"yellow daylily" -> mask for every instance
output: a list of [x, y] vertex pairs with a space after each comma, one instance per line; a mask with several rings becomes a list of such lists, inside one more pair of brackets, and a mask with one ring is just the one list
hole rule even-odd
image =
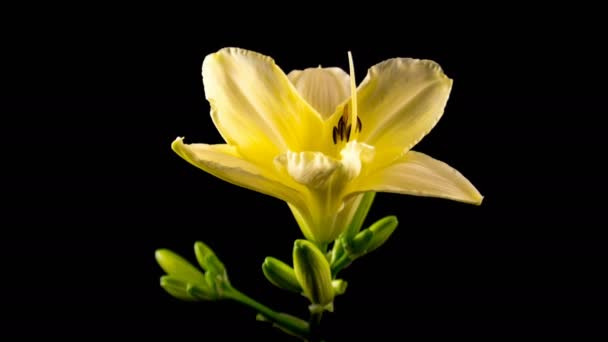
[[373, 191], [435, 197], [476, 204], [480, 204], [483, 198], [473, 185], [455, 169], [422, 153], [411, 150], [433, 127], [442, 115], [453, 83], [434, 61], [405, 58], [389, 59], [370, 68], [363, 82], [356, 89], [352, 59], [349, 52], [350, 75], [339, 68], [313, 68], [293, 71], [286, 75], [271, 58], [255, 52], [236, 48], [226, 48], [205, 57], [202, 70], [205, 95], [211, 106], [211, 118], [227, 144], [185, 144], [181, 136], [172, 143], [173, 150], [190, 163], [213, 175], [231, 183], [275, 197], [287, 202], [306, 238], [321, 243], [332, 242], [343, 232], [365, 192]]

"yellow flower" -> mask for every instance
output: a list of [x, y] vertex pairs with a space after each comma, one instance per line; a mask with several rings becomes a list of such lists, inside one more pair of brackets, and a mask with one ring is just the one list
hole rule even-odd
[[321, 243], [331, 242], [343, 232], [365, 192], [373, 191], [437, 197], [480, 205], [483, 197], [465, 177], [445, 163], [411, 150], [433, 127], [442, 115], [453, 83], [442, 71], [439, 65], [431, 61], [405, 58], [390, 59], [371, 67], [362, 83], [355, 88], [352, 58], [349, 53], [350, 75], [339, 68], [313, 68], [293, 71], [286, 75], [271, 58], [255, 52], [234, 48], [226, 48], [205, 57], [202, 70], [205, 93], [211, 107], [211, 118], [227, 144], [185, 144], [180, 136], [172, 143], [173, 150], [188, 162], [225, 181], [278, 198], [287, 202], [306, 238]]

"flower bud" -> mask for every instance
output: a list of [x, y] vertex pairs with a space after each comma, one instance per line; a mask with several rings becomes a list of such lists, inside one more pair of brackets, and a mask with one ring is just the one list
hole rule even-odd
[[313, 304], [324, 307], [332, 303], [334, 296], [334, 290], [332, 286], [332, 278], [329, 264], [326, 258], [320, 250], [312, 243], [306, 240], [296, 240], [293, 252], [293, 258], [295, 275], [303, 290], [304, 294]]
[[205, 279], [202, 273], [185, 259], [173, 252], [167, 249], [158, 249], [155, 253], [155, 258], [162, 269], [169, 275], [185, 283], [204, 284], [206, 283]]
[[188, 294], [187, 289], [187, 284], [171, 276], [166, 275], [161, 277], [160, 282], [161, 287], [168, 293], [172, 296], [178, 299], [186, 301], [195, 301], [195, 298]]
[[267, 279], [274, 285], [280, 288], [301, 294], [302, 289], [295, 275], [293, 268], [278, 259], [271, 257], [266, 257], [262, 266], [263, 272]]
[[186, 291], [190, 296], [199, 300], [214, 300], [218, 299], [218, 296], [216, 292], [212, 290], [210, 290], [204, 287], [197, 284], [194, 284], [188, 283], [186, 287]]
[[367, 229], [360, 232], [354, 237], [350, 243], [349, 248], [350, 248], [350, 252], [356, 256], [363, 255], [368, 249], [368, 247], [373, 238], [374, 233], [368, 229]]
[[206, 258], [211, 255], [215, 255], [215, 254], [207, 245], [200, 241], [196, 241], [194, 245], [194, 249], [197, 260], [199, 264], [204, 270], [208, 270]]
[[376, 249], [385, 243], [395, 230], [398, 225], [398, 221], [396, 216], [388, 216], [378, 220], [367, 229], [374, 233], [372, 239], [368, 244], [366, 252], [370, 252]]
[[332, 286], [334, 290], [335, 295], [341, 295], [345, 293], [348, 283], [342, 279], [332, 280]]
[[354, 214], [345, 231], [344, 236], [349, 240], [353, 238], [359, 232], [375, 198], [375, 192], [367, 192], [362, 195], [357, 208]]

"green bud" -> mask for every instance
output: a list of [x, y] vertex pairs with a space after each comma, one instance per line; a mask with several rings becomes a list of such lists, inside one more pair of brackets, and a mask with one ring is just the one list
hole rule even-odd
[[360, 232], [355, 236], [350, 244], [351, 253], [358, 256], [364, 254], [368, 250], [370, 242], [371, 242], [374, 236], [374, 232], [367, 229]]
[[397, 216], [388, 216], [379, 220], [369, 227], [368, 229], [374, 233], [372, 239], [367, 248], [367, 252], [370, 252], [376, 249], [385, 243], [395, 230], [398, 224]]
[[342, 279], [332, 280], [332, 286], [336, 295], [341, 295], [345, 293], [348, 283]]
[[206, 285], [207, 283], [208, 288], [215, 292], [217, 289], [216, 276], [211, 272], [206, 272], [205, 275]]
[[186, 301], [195, 301], [196, 299], [190, 295], [187, 291], [187, 284], [171, 276], [165, 275], [160, 278], [160, 284], [163, 289], [172, 296], [178, 299]]
[[162, 269], [169, 275], [185, 283], [205, 284], [205, 279], [201, 271], [196, 268], [186, 260], [177, 254], [167, 249], [158, 249], [155, 253], [155, 258]]
[[354, 214], [343, 235], [349, 240], [353, 238], [359, 232], [370, 209], [375, 197], [376, 192], [366, 192], [362, 197]]
[[225, 268], [223, 264], [216, 255], [208, 255], [205, 259], [205, 263], [208, 273], [212, 273], [216, 275], [218, 275], [223, 278], [226, 278], [226, 272]]
[[266, 257], [262, 266], [263, 273], [270, 282], [277, 287], [297, 293], [301, 293], [302, 289], [297, 279], [293, 268], [281, 261], [272, 257]]
[[218, 296], [215, 292], [197, 284], [188, 283], [186, 287], [186, 290], [189, 295], [199, 300], [217, 300]]
[[215, 255], [215, 253], [205, 244], [203, 242], [197, 241], [194, 245], [194, 249], [197, 260], [200, 266], [205, 270], [207, 270], [206, 260], [207, 256], [211, 255]]
[[329, 263], [321, 251], [312, 243], [306, 240], [296, 240], [294, 246], [293, 255], [294, 269], [296, 277], [302, 288], [305, 296], [314, 304], [324, 307], [332, 302], [334, 297], [334, 291], [331, 283], [332, 279]]

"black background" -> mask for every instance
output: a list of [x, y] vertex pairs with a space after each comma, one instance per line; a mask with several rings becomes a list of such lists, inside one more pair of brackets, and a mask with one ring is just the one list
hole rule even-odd
[[347, 68], [347, 51], [353, 51], [358, 79], [362, 80], [368, 67], [392, 56], [435, 59], [455, 82], [445, 114], [434, 130], [415, 148], [458, 168], [486, 197], [480, 208], [438, 199], [379, 194], [369, 219], [397, 214], [401, 225], [385, 247], [358, 261], [342, 274], [350, 283], [347, 293], [335, 300], [336, 313], [326, 315], [325, 326], [331, 341], [351, 337], [399, 340], [413, 337], [602, 335], [606, 321], [605, 242], [601, 233], [602, 193], [601, 168], [599, 108], [591, 104], [600, 97], [599, 56], [586, 54], [596, 43], [594, 22], [587, 14], [569, 13], [569, 20], [557, 13], [475, 9], [484, 14], [468, 20], [452, 14], [452, 22], [439, 18], [434, 10], [395, 12], [385, 6], [353, 13], [316, 11], [304, 14], [295, 9], [259, 16], [240, 8], [242, 19], [224, 10], [148, 7], [135, 8], [61, 8], [11, 9], [3, 23], [4, 65], [3, 109], [5, 208], [3, 236], [3, 306], [8, 334], [44, 336], [193, 337], [202, 340], [260, 339], [281, 340], [284, 335], [255, 321], [255, 312], [230, 302], [186, 304], [170, 298], [157, 284], [162, 272], [154, 261], [154, 249], [168, 247], [193, 260], [192, 244], [199, 239], [211, 245], [227, 265], [233, 285], [272, 307], [305, 316], [306, 300], [271, 287], [259, 268], [267, 254], [289, 261], [293, 240], [302, 237], [284, 202], [227, 184], [187, 164], [171, 151], [170, 144], [176, 136], [186, 136], [191, 142], [220, 143], [221, 139], [209, 117], [200, 75], [203, 57], [227, 45], [251, 49], [273, 57], [284, 71], [320, 65]]

